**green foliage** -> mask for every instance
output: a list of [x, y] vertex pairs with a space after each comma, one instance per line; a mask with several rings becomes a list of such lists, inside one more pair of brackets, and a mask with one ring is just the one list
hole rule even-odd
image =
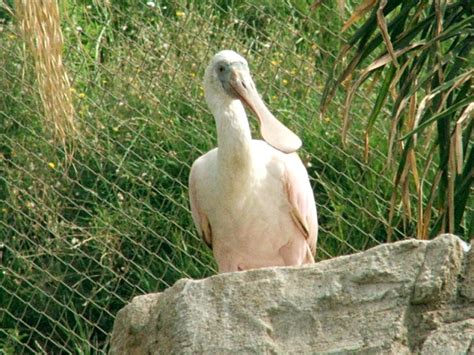
[[[445, 232], [469, 236], [474, 232], [468, 224], [472, 210], [468, 205], [474, 179], [474, 147], [472, 139], [474, 101], [472, 60], [472, 50], [474, 39], [474, 7], [472, 2], [463, 0], [448, 2], [424, 1], [378, 1], [373, 3], [370, 15], [349, 40], [347, 45], [341, 50], [340, 57], [344, 57], [352, 50], [348, 63], [338, 75], [336, 66], [325, 88], [321, 106], [323, 111], [339, 85], [351, 76], [358, 78], [347, 91], [343, 136], [347, 133], [350, 117], [349, 110], [353, 101], [353, 94], [358, 90], [368, 92], [367, 85], [362, 85], [371, 79], [375, 81], [381, 78], [382, 82], [371, 87], [378, 89], [376, 101], [366, 125], [366, 155], [373, 126], [377, 120], [391, 119], [391, 127], [388, 137], [388, 165], [392, 163], [394, 156], [398, 166], [393, 170], [393, 187], [390, 223], [396, 225], [400, 222], [392, 219], [399, 189], [406, 216], [417, 214], [416, 236], [423, 239]], [[354, 12], [351, 19], [357, 19], [370, 9], [361, 7]], [[414, 190], [418, 203], [410, 204], [410, 190]], [[391, 107], [391, 114], [387, 116], [383, 108]], [[437, 210], [433, 215], [432, 206]]]

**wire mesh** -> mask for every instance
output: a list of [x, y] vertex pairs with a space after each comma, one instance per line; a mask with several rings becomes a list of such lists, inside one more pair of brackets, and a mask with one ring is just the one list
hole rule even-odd
[[[164, 290], [181, 277], [200, 278], [214, 274], [216, 269], [210, 252], [196, 235], [188, 207], [187, 181], [192, 161], [216, 145], [214, 122], [204, 103], [201, 79], [209, 58], [220, 49], [231, 48], [247, 57], [258, 87], [272, 111], [303, 138], [304, 147], [300, 154], [307, 166], [316, 197], [320, 224], [317, 260], [360, 251], [386, 241], [388, 212], [392, 183], [385, 169], [387, 127], [381, 124], [375, 128], [379, 137], [371, 152], [369, 164], [364, 162], [363, 130], [366, 115], [373, 102], [372, 98], [359, 95], [352, 113], [354, 123], [348, 137], [349, 148], [344, 149], [340, 143], [340, 108], [345, 97], [339, 95], [325, 117], [319, 116], [319, 102], [324, 84], [344, 38], [338, 34], [344, 18], [351, 10], [351, 2], [342, 10], [331, 4], [322, 3], [317, 11], [296, 2], [276, 1], [270, 6], [264, 2], [237, 1], [231, 5], [226, 0], [199, 4], [184, 1], [156, 2], [121, 2], [68, 0], [61, 3], [65, 65], [70, 77], [79, 131], [70, 155], [52, 140], [52, 134], [43, 123], [42, 110], [32, 64], [10, 12], [0, 7], [0, 231], [0, 295], [2, 311], [0, 315], [0, 347], [7, 353], [44, 353], [106, 352], [115, 314], [135, 295]], [[397, 210], [399, 221], [396, 230], [398, 239], [411, 236], [414, 223]]]

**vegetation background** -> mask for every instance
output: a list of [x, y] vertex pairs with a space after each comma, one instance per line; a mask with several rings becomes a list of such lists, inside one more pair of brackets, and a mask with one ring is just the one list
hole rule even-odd
[[[429, 202], [440, 158], [420, 150], [413, 153], [419, 166], [427, 166], [425, 183], [420, 190], [413, 169], [406, 172], [400, 200], [392, 198], [399, 187], [395, 178], [404, 150], [392, 150], [389, 144], [392, 124], [390, 110], [396, 102], [397, 85], [392, 86], [376, 121], [369, 118], [385, 83], [384, 74], [369, 76], [355, 92], [350, 106], [346, 105], [347, 92], [364, 68], [356, 68], [333, 89], [332, 98], [321, 114], [321, 103], [326, 86], [348, 61], [337, 54], [357, 33], [358, 24], [340, 32], [351, 15], [359, 13], [358, 1], [246, 0], [204, 2], [180, 1], [146, 1], [66, 0], [58, 2], [64, 46], [63, 59], [70, 86], [56, 91], [58, 96], [71, 99], [74, 128], [61, 140], [48, 117], [47, 92], [52, 90], [38, 75], [38, 57], [32, 57], [20, 28], [19, 1], [0, 1], [0, 349], [6, 353], [106, 353], [115, 315], [134, 295], [165, 290], [181, 277], [202, 278], [216, 273], [211, 253], [196, 235], [188, 208], [187, 181], [191, 162], [216, 144], [214, 122], [205, 105], [201, 81], [205, 67], [214, 53], [223, 48], [235, 49], [248, 59], [256, 84], [274, 114], [303, 138], [304, 146], [300, 154], [307, 167], [315, 193], [321, 227], [317, 260], [360, 251], [384, 242], [420, 236], [417, 223], [420, 205], [434, 217], [427, 229], [436, 231], [436, 218], [444, 213], [442, 205]], [[466, 240], [473, 236], [473, 210], [472, 187], [467, 185], [465, 214], [455, 231]], [[472, 153], [472, 122], [463, 126], [463, 151]], [[362, 65], [367, 66], [387, 50], [382, 46], [367, 55]], [[435, 6], [427, 0], [424, 7], [411, 10], [423, 17]], [[351, 128], [341, 137], [346, 115], [350, 116]], [[428, 142], [436, 142], [436, 132], [422, 132]], [[370, 121], [370, 150], [366, 149], [365, 132]], [[459, 117], [463, 113], [464, 105], [454, 112]], [[52, 13], [44, 12], [45, 22]], [[450, 48], [446, 43], [439, 53]], [[52, 113], [58, 106], [48, 106]]]

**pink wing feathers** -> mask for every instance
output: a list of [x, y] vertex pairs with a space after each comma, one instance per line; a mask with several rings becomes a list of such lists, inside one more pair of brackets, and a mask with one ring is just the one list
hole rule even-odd
[[189, 186], [190, 204], [193, 220], [195, 224], [199, 234], [206, 244], [212, 249], [212, 232], [211, 227], [209, 221], [207, 217], [200, 209], [199, 204], [199, 200], [196, 191], [196, 168], [193, 164], [190, 175], [189, 180]]
[[292, 208], [291, 213], [293, 220], [305, 238], [309, 249], [309, 254], [308, 258], [314, 260], [314, 255], [316, 251], [316, 247], [318, 234], [318, 227], [317, 214], [313, 191], [310, 184], [307, 172], [305, 168], [297, 154], [291, 154], [290, 160], [286, 170], [285, 183], [289, 201]]

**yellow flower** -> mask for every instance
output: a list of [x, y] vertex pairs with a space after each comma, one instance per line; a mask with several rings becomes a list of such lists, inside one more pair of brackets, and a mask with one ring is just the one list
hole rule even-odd
[[328, 117], [324, 117], [324, 121], [326, 122], [330, 122], [330, 118]]
[[86, 94], [85, 96], [85, 93], [82, 93], [82, 92], [78, 94], [78, 97], [82, 99], [85, 98]]
[[56, 167], [55, 163], [53, 162], [49, 162], [48, 165], [51, 169], [55, 169]]
[[186, 15], [185, 12], [181, 11], [176, 11], [176, 16], [178, 17], [182, 17]]
[[287, 85], [288, 84], [288, 80], [284, 79], [282, 81], [283, 85]]
[[71, 86], [70, 91], [71, 93], [75, 93], [76, 91], [76, 89], [72, 87]]
[[280, 63], [279, 62], [275, 60], [272, 60], [271, 63], [271, 65], [276, 66]]

